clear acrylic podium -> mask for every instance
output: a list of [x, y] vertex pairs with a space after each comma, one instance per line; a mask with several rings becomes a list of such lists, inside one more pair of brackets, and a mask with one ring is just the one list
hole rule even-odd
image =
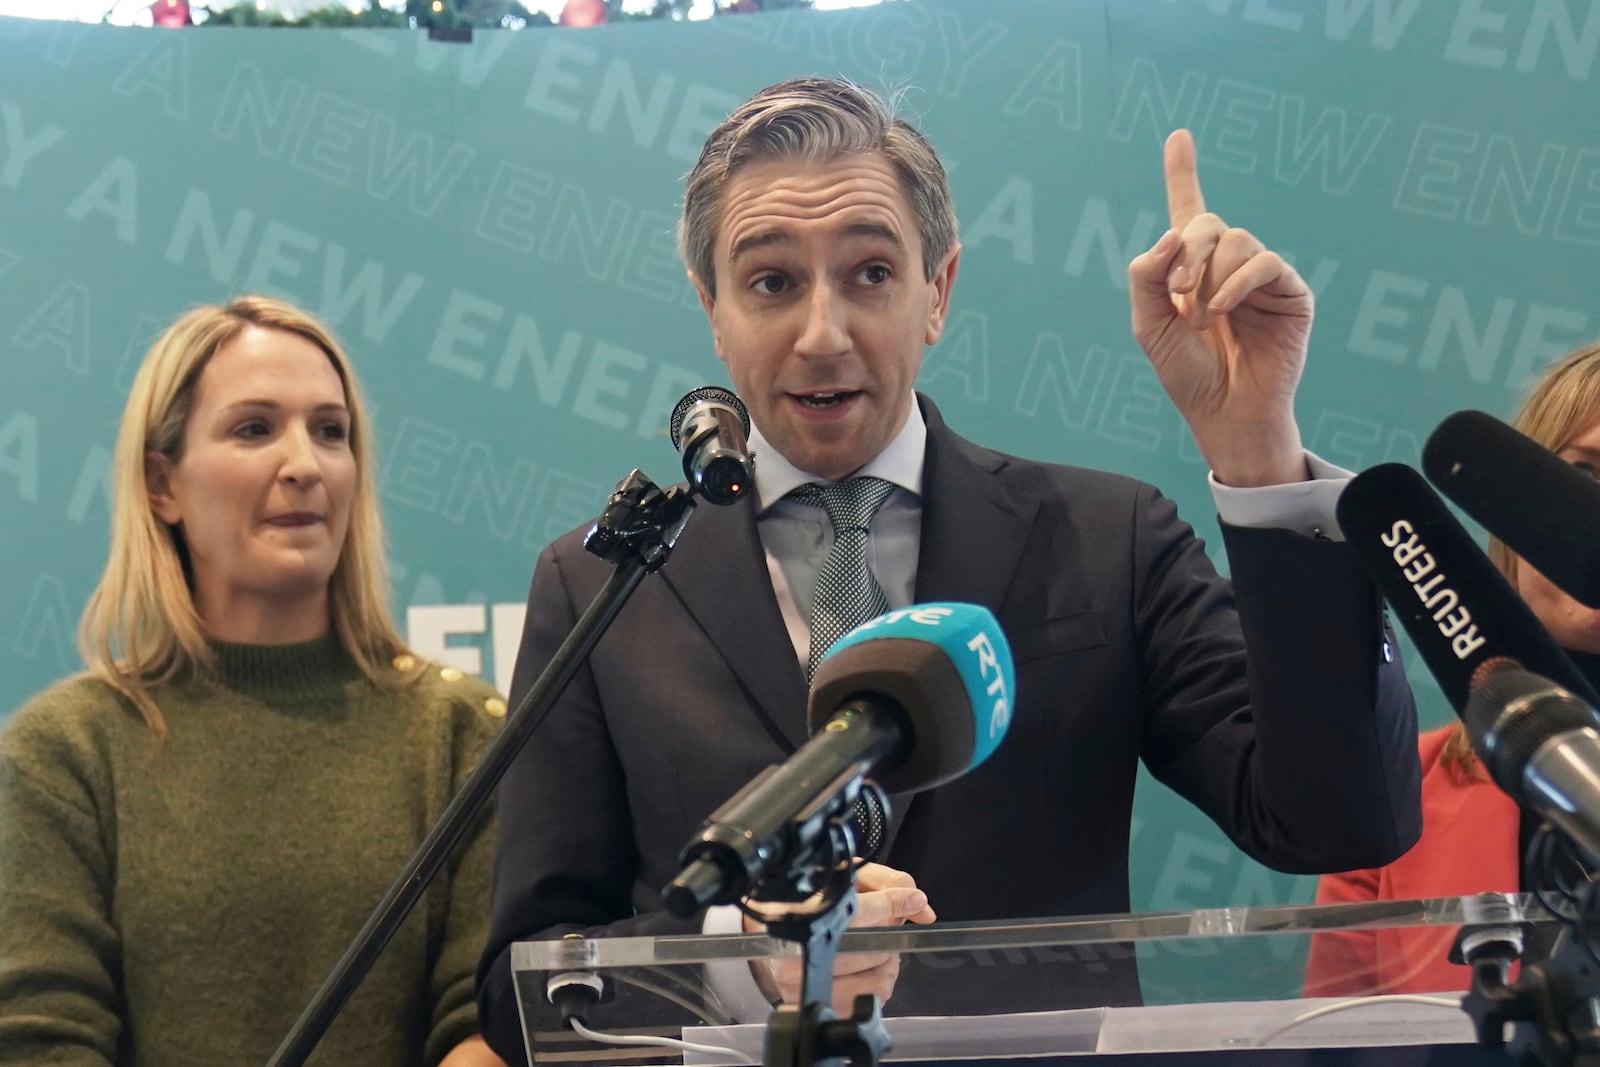
[[[1416, 1000], [1369, 1000], [1316, 1015], [1311, 1013], [1374, 992], [1371, 974], [1350, 974], [1342, 997], [1303, 998], [1306, 956], [1315, 937], [1389, 943], [1398, 934], [1446, 954], [1465, 915], [1477, 916], [1478, 897], [1352, 904], [1235, 907], [1185, 912], [969, 923], [849, 931], [839, 952], [900, 953], [901, 973], [885, 1013], [895, 1046], [889, 1061], [974, 1063], [1019, 1056], [1041, 1061], [1118, 1053], [1118, 1067], [1174, 1064], [1369, 1065], [1464, 1065], [1510, 1063], [1505, 1053], [1477, 1048], [1471, 1020], [1457, 1004], [1469, 979]], [[512, 964], [530, 1055], [533, 1063], [761, 1063], [765, 1006], [739, 994], [750, 960], [799, 955], [798, 948], [757, 935], [687, 936], [526, 941], [513, 946]], [[613, 1034], [667, 1036], [731, 1050], [726, 1054], [599, 1046], [562, 1029], [545, 996], [550, 976], [583, 971], [604, 978], [607, 997], [587, 1014], [589, 1028]], [[1503, 897], [1528, 930], [1530, 957], [1552, 942], [1561, 924], [1528, 896]]]

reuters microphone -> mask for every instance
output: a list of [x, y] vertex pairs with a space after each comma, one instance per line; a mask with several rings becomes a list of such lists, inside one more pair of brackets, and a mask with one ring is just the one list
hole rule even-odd
[[1343, 491], [1337, 505], [1337, 518], [1348, 543], [1355, 549], [1457, 713], [1465, 707], [1477, 669], [1490, 660], [1507, 656], [1592, 702], [1595, 696], [1588, 682], [1420, 474], [1405, 465], [1392, 463], [1375, 466], [1357, 475]]
[[670, 911], [684, 917], [707, 905], [732, 903], [744, 897], [765, 874], [802, 860], [825, 832], [827, 820], [848, 813], [852, 790], [869, 771], [886, 790], [897, 794], [928, 789], [958, 777], [982, 763], [1002, 741], [1010, 720], [1015, 683], [1009, 643], [994, 616], [986, 608], [962, 603], [928, 603], [886, 613], [840, 638], [817, 668], [807, 717], [814, 737], [782, 764], [771, 766], [714, 813], [679, 855], [683, 870], [663, 892]]

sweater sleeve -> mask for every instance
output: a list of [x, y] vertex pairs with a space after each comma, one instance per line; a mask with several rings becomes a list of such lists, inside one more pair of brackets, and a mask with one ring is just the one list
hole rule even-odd
[[[442, 908], [443, 926], [430, 977], [432, 1017], [424, 1061], [434, 1065], [464, 1039], [480, 1033], [474, 990], [475, 966], [487, 936], [493, 836], [492, 798], [463, 838], [443, 873], [448, 879], [448, 898]], [[505, 704], [488, 685], [469, 678], [455, 682], [449, 724], [452, 767], [452, 797], [457, 794], [500, 728]]]
[[21, 709], [0, 735], [0, 1065], [48, 1063], [65, 1067], [104, 1067], [116, 1062], [122, 1036], [121, 941], [111, 913], [114, 861], [110, 774], [70, 701], [52, 699], [53, 690]]

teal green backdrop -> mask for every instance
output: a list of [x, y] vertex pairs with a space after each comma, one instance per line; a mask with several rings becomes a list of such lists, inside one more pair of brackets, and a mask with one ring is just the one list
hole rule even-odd
[[[1161, 484], [1216, 550], [1215, 518], [1197, 452], [1129, 334], [1124, 264], [1166, 227], [1159, 146], [1172, 127], [1194, 129], [1209, 206], [1289, 254], [1317, 291], [1317, 325], [1298, 412], [1308, 446], [1348, 468], [1416, 459], [1420, 442], [1443, 414], [1468, 406], [1505, 414], [1541, 363], [1599, 332], [1592, 293], [1600, 244], [1600, 111], [1594, 103], [1600, 3], [1565, 0], [913, 0], [854, 11], [481, 34], [470, 44], [435, 43], [408, 31], [145, 31], [0, 19], [0, 529], [0, 709], [79, 668], [73, 628], [104, 558], [106, 457], [133, 367], [161, 327], [189, 305], [251, 290], [281, 294], [323, 315], [349, 345], [375, 406], [398, 604], [418, 648], [506, 684], [534, 553], [549, 538], [592, 517], [614, 482], [634, 465], [666, 483], [678, 468], [663, 428], [673, 401], [691, 385], [726, 382], [673, 246], [680, 181], [708, 129], [749, 91], [795, 73], [836, 73], [897, 91], [950, 165], [965, 249], [947, 337], [928, 353], [920, 381], [957, 429], [1001, 450], [1125, 472]], [[1146, 910], [1307, 898], [1312, 883], [1248, 863], [1195, 811], [1146, 782], [1134, 831], [1134, 904]], [[1425, 671], [1412, 665], [1427, 725], [1448, 715]]]

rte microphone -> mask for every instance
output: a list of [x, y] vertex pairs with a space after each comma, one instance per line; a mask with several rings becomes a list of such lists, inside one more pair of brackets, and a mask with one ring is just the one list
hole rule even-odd
[[753, 481], [747, 442], [751, 423], [744, 405], [733, 392], [717, 386], [703, 386], [688, 393], [677, 403], [671, 415], [670, 432], [672, 443], [681, 454], [684, 474], [696, 491], [709, 502], [718, 505], [731, 504], [747, 492]]
[[746, 896], [763, 875], [803, 860], [824, 834], [828, 820], [848, 812], [855, 787], [868, 770], [887, 791], [899, 793], [928, 789], [957, 777], [982, 763], [1001, 741], [1010, 720], [1014, 675], [1009, 644], [990, 611], [968, 603], [929, 603], [887, 613], [840, 638], [817, 668], [807, 716], [814, 736], [781, 765], [768, 767], [712, 815], [680, 854], [682, 871], [663, 892], [669, 910], [685, 918], [706, 905], [732, 903]]
[[1591, 862], [1600, 861], [1600, 721], [1591, 705], [1571, 692], [1507, 657], [1485, 662], [1476, 673], [1472, 691], [1461, 714], [1473, 746], [1496, 784], [1521, 806], [1538, 813], [1567, 834], [1586, 852]]
[[1428, 438], [1422, 453], [1423, 470], [1442, 491], [1523, 559], [1584, 605], [1600, 608], [1600, 548], [1596, 545], [1595, 532], [1600, 529], [1600, 488], [1590, 476], [1516, 430], [1488, 414], [1468, 410], [1447, 417]]
[[1414, 643], [1453, 708], [1460, 712], [1468, 698], [1474, 673], [1485, 661], [1508, 656], [1555, 680], [1592, 703], [1595, 697], [1589, 684], [1419, 473], [1402, 464], [1377, 465], [1357, 475], [1341, 494], [1336, 510], [1340, 526]]

